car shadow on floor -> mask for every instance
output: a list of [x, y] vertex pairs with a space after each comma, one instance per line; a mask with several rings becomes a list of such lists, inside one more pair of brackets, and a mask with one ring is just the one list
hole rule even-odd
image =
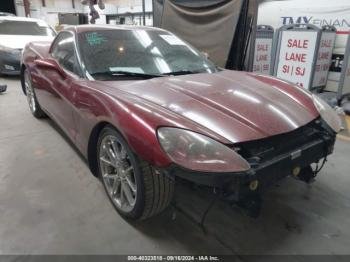
[[[319, 220], [326, 216], [329, 211], [329, 206], [324, 206], [321, 212], [307, 209], [308, 205], [313, 205], [312, 201], [307, 201], [313, 197], [312, 188], [293, 179], [286, 180], [288, 181], [282, 181], [280, 186], [278, 185], [265, 193], [262, 214], [256, 219], [247, 216], [243, 210], [217, 198], [208, 212], [208, 208], [216, 197], [206, 189], [198, 187], [194, 187], [186, 183], [177, 183], [175, 191], [175, 197], [171, 206], [159, 216], [140, 223], [133, 223], [133, 226], [143, 233], [157, 238], [158, 236], [154, 228], [160, 225], [165, 225], [169, 235], [174, 234], [173, 227], [177, 220], [181, 220], [176, 227], [183, 227], [183, 225], [189, 224], [196, 228], [206, 237], [211, 237], [221, 244], [230, 254], [241, 255], [282, 254], [296, 254], [293, 252], [307, 253], [308, 241], [313, 241], [312, 237], [308, 240], [308, 233], [302, 230], [312, 228], [314, 220]], [[299, 241], [304, 244], [297, 243], [299, 250], [294, 248], [290, 241]], [[189, 229], [185, 227], [181, 232], [186, 235]], [[287, 195], [294, 195], [291, 200]], [[299, 202], [304, 204], [299, 206]], [[182, 241], [186, 241], [185, 237]]]
[[8, 80], [12, 80], [16, 81], [18, 80], [19, 82], [20, 78], [20, 75], [0, 75], [1, 78]]

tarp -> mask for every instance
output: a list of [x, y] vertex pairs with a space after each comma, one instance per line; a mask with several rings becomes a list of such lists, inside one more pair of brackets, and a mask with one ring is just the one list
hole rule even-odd
[[154, 14], [154, 25], [168, 30], [174, 33], [200, 50], [209, 54], [211, 60], [220, 66], [225, 67], [230, 51], [241, 9], [243, 0], [200, 0], [196, 1], [182, 0], [153, 0]]
[[162, 17], [163, 12], [164, 0], [153, 0], [153, 26], [157, 27], [161, 27], [161, 23]]

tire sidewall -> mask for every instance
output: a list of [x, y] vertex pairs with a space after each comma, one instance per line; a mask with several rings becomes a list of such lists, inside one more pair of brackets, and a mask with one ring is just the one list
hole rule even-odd
[[[97, 150], [98, 176], [102, 183], [104, 187], [106, 193], [109, 199], [114, 207], [122, 216], [130, 218], [137, 219], [142, 215], [145, 205], [145, 195], [144, 182], [139, 163], [139, 160], [136, 154], [133, 153], [128, 144], [121, 134], [117, 130], [112, 127], [108, 126], [102, 130], [98, 140], [97, 146]], [[99, 157], [100, 153], [100, 148], [103, 138], [110, 135], [115, 136], [119, 142], [123, 145], [128, 154], [129, 158], [134, 170], [135, 182], [136, 180], [137, 193], [135, 205], [133, 209], [129, 212], [125, 212], [119, 209], [114, 202], [109, 194], [106, 186], [102, 176]]]

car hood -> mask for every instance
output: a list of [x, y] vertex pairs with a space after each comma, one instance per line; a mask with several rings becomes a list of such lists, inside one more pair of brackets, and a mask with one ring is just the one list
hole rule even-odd
[[23, 49], [27, 43], [35, 41], [52, 41], [54, 37], [48, 36], [40, 36], [22, 35], [0, 35], [0, 45], [15, 49]]
[[212, 131], [233, 143], [259, 139], [292, 131], [310, 122], [319, 115], [313, 104], [310, 94], [304, 90], [272, 77], [234, 71], [225, 70], [214, 74], [197, 74], [181, 76], [155, 78], [150, 80], [121, 83], [120, 81], [105, 82], [105, 84], [135, 95], [184, 117]]

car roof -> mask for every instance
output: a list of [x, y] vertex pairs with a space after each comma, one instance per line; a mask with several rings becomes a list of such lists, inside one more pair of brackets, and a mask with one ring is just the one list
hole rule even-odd
[[44, 20], [33, 18], [22, 17], [12, 16], [0, 16], [0, 20], [17, 21], [30, 22], [45, 23], [47, 26], [47, 24]]
[[0, 16], [15, 16], [15, 14], [7, 12], [0, 12]]
[[71, 26], [64, 29], [65, 30], [73, 31], [77, 33], [92, 31], [101, 30], [130, 30], [130, 31], [134, 30], [138, 30], [157, 31], [167, 31], [161, 28], [144, 26], [124, 25], [80, 25], [78, 26]]

